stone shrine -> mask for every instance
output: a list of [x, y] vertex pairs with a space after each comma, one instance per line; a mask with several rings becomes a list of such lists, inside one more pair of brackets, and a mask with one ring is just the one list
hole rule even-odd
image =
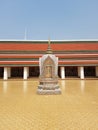
[[40, 75], [39, 79], [39, 83], [37, 93], [40, 94], [61, 94], [61, 92], [58, 82], [58, 56], [57, 58], [54, 54], [53, 56], [52, 50], [50, 46], [50, 42], [49, 40], [48, 47], [46, 54], [44, 55], [40, 58], [39, 59]]

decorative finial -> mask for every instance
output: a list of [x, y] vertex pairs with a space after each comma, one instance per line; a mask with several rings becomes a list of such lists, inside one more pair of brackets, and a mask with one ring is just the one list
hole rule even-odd
[[52, 54], [53, 53], [50, 45], [50, 39], [49, 37], [48, 43], [48, 47], [46, 53], [48, 54]]

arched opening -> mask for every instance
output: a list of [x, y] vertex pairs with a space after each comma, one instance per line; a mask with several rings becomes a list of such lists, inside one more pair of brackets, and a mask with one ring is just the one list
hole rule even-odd
[[65, 69], [65, 76], [68, 77], [78, 77], [78, 68], [75, 66], [66, 66]]
[[22, 77], [23, 79], [23, 67], [12, 67], [11, 70], [11, 77]]
[[32, 66], [34, 67], [29, 67], [29, 77], [38, 77], [39, 75], [39, 66]]
[[4, 78], [3, 77], [4, 68], [2, 67], [0, 67], [0, 78]]
[[96, 75], [96, 71], [94, 66], [85, 66], [84, 69], [84, 73], [85, 77], [95, 77]]

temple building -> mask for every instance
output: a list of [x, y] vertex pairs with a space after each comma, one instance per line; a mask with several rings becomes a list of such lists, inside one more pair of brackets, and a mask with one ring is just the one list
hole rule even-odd
[[[59, 78], [63, 79], [70, 78], [78, 78], [83, 79], [92, 77], [94, 78], [98, 78], [98, 40], [51, 40], [51, 46], [54, 54], [59, 58], [58, 65], [59, 66], [58, 73]], [[20, 77], [24, 79], [25, 80], [31, 77], [39, 77], [39, 58], [46, 52], [48, 44], [48, 40], [4, 40], [0, 40], [0, 78], [6, 80], [10, 78], [15, 78]]]

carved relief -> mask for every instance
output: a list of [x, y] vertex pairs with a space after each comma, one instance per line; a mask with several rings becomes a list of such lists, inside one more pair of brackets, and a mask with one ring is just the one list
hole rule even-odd
[[52, 66], [48, 65], [46, 65], [45, 68], [45, 73], [44, 71], [45, 78], [52, 78]]
[[43, 74], [41, 75], [44, 75], [44, 78], [50, 78], [54, 77], [54, 64], [53, 60], [49, 57], [46, 57], [48, 58], [44, 61], [43, 66]]

